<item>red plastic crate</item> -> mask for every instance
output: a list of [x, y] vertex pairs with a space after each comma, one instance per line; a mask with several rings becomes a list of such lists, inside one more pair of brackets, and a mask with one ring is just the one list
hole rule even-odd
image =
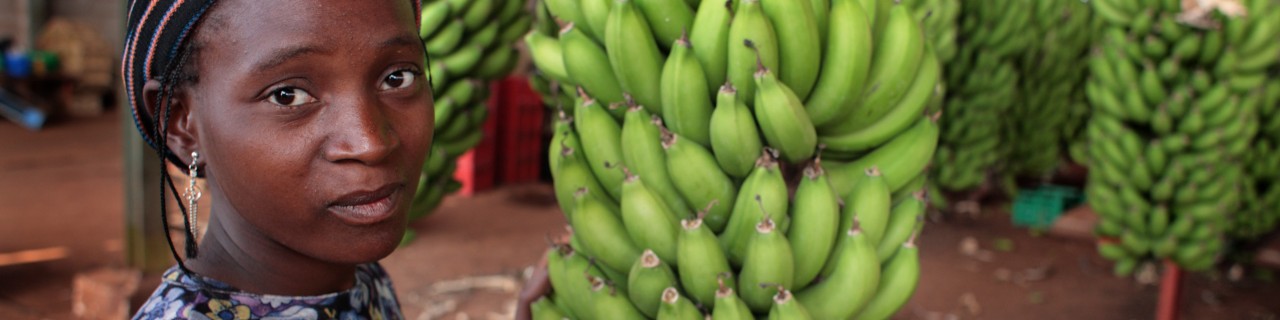
[[502, 156], [495, 160], [499, 163], [497, 180], [499, 184], [515, 184], [537, 181], [543, 161], [542, 148], [544, 110], [539, 97], [532, 89], [524, 77], [510, 77], [495, 83], [493, 97], [497, 99], [497, 112], [500, 125], [498, 129], [498, 146]]

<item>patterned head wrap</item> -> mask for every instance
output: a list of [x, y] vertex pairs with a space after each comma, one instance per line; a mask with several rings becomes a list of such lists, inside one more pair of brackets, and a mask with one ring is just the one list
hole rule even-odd
[[[129, 8], [127, 32], [122, 59], [122, 75], [133, 117], [136, 125], [144, 140], [153, 148], [158, 149], [157, 139], [162, 139], [156, 131], [155, 117], [159, 114], [158, 110], [153, 110], [140, 112], [139, 108], [143, 106], [143, 87], [149, 79], [166, 79], [174, 69], [179, 68], [180, 51], [197, 25], [217, 0], [131, 0]], [[414, 22], [420, 24], [421, 0], [409, 0], [413, 6], [415, 14]]]

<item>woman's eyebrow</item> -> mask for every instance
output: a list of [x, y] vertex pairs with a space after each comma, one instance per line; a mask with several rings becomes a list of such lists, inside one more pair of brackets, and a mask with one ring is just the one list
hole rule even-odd
[[296, 45], [282, 48], [269, 53], [266, 58], [255, 64], [251, 70], [255, 73], [259, 73], [267, 71], [280, 65], [292, 59], [303, 55], [312, 54], [325, 53], [330, 51], [322, 49], [320, 46], [310, 45]]
[[423, 45], [421, 40], [416, 35], [405, 34], [387, 39], [378, 44], [378, 49], [385, 49], [395, 47], [402, 47], [406, 46], [419, 47]]

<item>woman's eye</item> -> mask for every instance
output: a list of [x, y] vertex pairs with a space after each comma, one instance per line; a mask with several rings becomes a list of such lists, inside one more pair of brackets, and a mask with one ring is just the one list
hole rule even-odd
[[385, 90], [397, 89], [402, 88], [406, 88], [412, 85], [416, 79], [417, 75], [413, 71], [407, 70], [400, 70], [390, 73], [383, 79], [383, 83], [381, 84], [380, 89]]
[[279, 105], [288, 107], [299, 106], [317, 100], [304, 90], [294, 87], [287, 87], [274, 90], [270, 93], [268, 98], [269, 102]]

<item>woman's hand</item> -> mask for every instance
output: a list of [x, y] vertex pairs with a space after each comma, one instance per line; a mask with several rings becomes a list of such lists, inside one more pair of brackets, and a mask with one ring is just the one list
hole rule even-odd
[[521, 291], [518, 296], [515, 319], [520, 320], [532, 320], [531, 305], [534, 301], [547, 295], [550, 291], [551, 287], [548, 275], [547, 262], [545, 256], [535, 265], [532, 275], [526, 280]]

